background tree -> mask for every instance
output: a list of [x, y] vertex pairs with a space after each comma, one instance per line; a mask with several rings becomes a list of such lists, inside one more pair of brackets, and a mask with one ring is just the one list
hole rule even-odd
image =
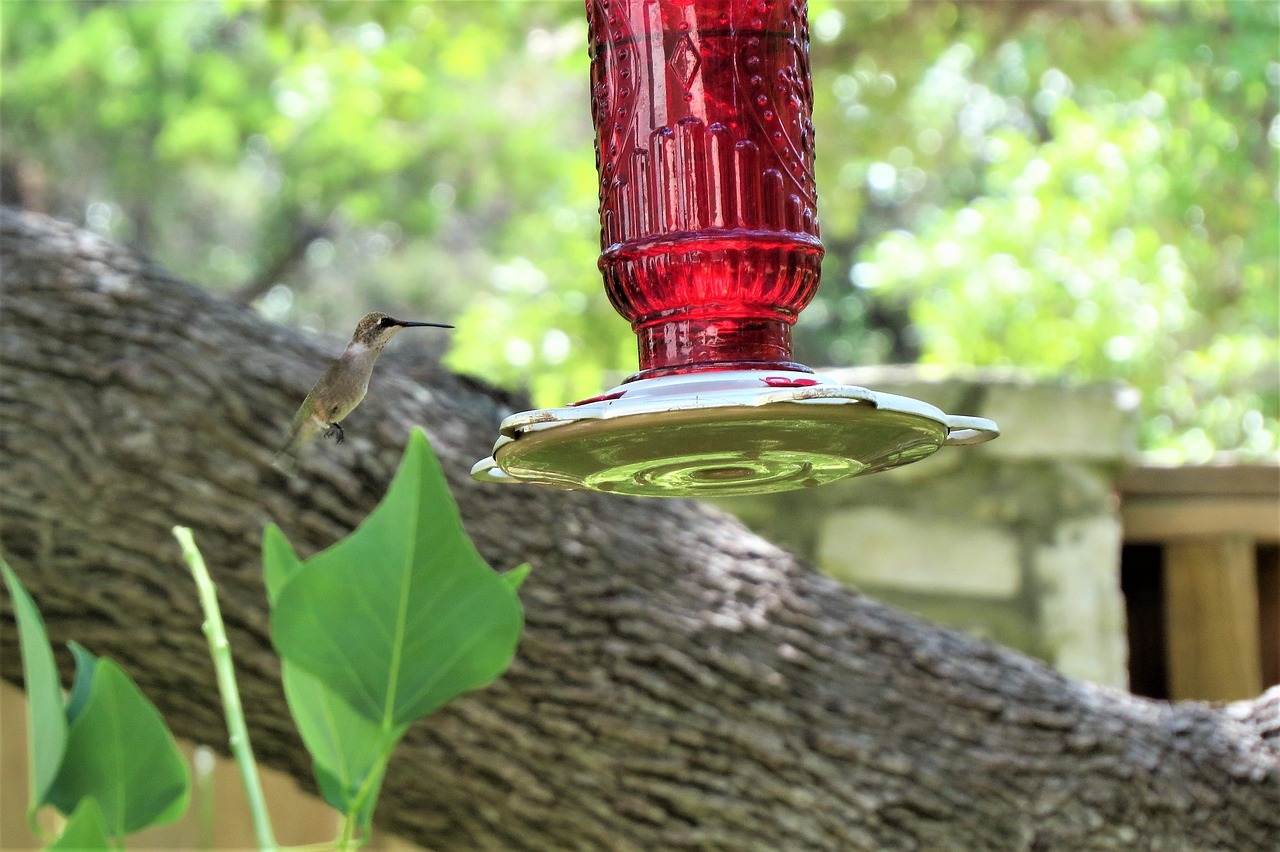
[[[1280, 10], [1251, 0], [1005, 3], [811, 0], [825, 286], [801, 320], [797, 355], [816, 365], [908, 360], [1018, 367], [1044, 375], [1125, 379], [1144, 393], [1143, 445], [1177, 458], [1203, 459], [1217, 449], [1274, 453], [1280, 416], [1277, 181]], [[582, 8], [570, 2], [307, 4], [230, 0], [190, 4], [84, 4], [58, 1], [2, 5], [4, 198], [76, 221], [142, 248], [169, 267], [294, 325], [341, 333], [366, 306], [459, 321], [450, 364], [509, 385], [527, 384], [544, 405], [588, 395], [634, 368], [633, 338], [605, 300], [594, 265], [598, 236]]]

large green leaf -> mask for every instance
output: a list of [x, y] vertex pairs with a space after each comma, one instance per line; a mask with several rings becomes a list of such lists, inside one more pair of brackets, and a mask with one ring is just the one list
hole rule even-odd
[[61, 689], [53, 653], [40, 615], [33, 601], [9, 566], [0, 557], [0, 568], [11, 596], [19, 634], [25, 686], [28, 700], [28, 724], [29, 778], [28, 819], [33, 821], [35, 812], [44, 802], [58, 772], [66, 747], [68, 733]]
[[101, 807], [93, 797], [84, 797], [71, 815], [58, 839], [48, 847], [49, 852], [82, 852], [109, 848], [110, 839]]
[[[362, 806], [358, 818], [362, 827], [368, 827], [387, 754], [403, 734], [406, 726], [396, 726], [388, 732], [357, 712], [335, 692], [310, 673], [282, 658], [282, 674], [286, 698], [298, 729], [314, 763], [313, 770], [324, 799], [340, 812], [349, 813], [358, 803]], [[264, 572], [269, 600], [273, 606], [282, 588], [304, 566], [283, 534], [273, 523], [265, 530], [263, 544]]]
[[387, 731], [413, 722], [460, 694], [490, 683], [510, 665], [524, 619], [513, 585], [487, 566], [467, 537], [437, 461], [420, 429], [414, 431], [399, 470], [382, 502], [350, 536], [309, 559], [280, 589], [271, 617], [273, 640], [283, 659], [310, 672], [339, 693], [355, 710]]
[[286, 697], [291, 713], [313, 761], [313, 771], [324, 800], [344, 814], [360, 805], [359, 824], [368, 827], [387, 757], [407, 729], [407, 725], [398, 725], [384, 732], [379, 726], [357, 712], [332, 689], [324, 685], [316, 676], [286, 661], [283, 665], [283, 680]]
[[73, 814], [86, 797], [93, 797], [101, 807], [108, 835], [115, 837], [178, 818], [185, 810], [189, 795], [189, 771], [159, 713], [122, 669], [109, 659], [100, 659], [93, 665], [88, 697], [69, 729], [66, 755], [47, 799], [65, 814]]

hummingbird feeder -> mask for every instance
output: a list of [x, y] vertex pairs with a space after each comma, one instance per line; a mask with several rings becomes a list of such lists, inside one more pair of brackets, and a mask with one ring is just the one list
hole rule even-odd
[[805, 0], [587, 0], [592, 102], [599, 179], [602, 252], [599, 263], [608, 297], [637, 333], [640, 370], [614, 389], [565, 407], [516, 413], [503, 421], [491, 456], [475, 464], [471, 475], [480, 481], [525, 483], [647, 496], [706, 496], [762, 493], [816, 485], [915, 462], [948, 445], [981, 443], [999, 435], [995, 422], [949, 414], [918, 400], [835, 383], [792, 361], [791, 327], [817, 290], [823, 251], [818, 229]]

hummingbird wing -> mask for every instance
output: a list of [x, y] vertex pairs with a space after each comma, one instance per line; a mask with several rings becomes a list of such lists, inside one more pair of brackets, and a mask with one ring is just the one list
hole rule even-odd
[[287, 448], [278, 452], [272, 459], [272, 466], [286, 474], [292, 476], [298, 472], [300, 465], [300, 461], [298, 455]]
[[316, 437], [322, 429], [328, 425], [318, 407], [319, 392], [334, 371], [334, 365], [330, 365], [328, 370], [310, 391], [292, 419], [286, 443], [273, 459], [273, 465], [289, 474], [295, 472], [299, 464], [298, 451]]
[[273, 465], [287, 473], [295, 473], [299, 465], [299, 450], [316, 438], [323, 426], [313, 414], [309, 416], [300, 416], [306, 411], [305, 407], [295, 418], [288, 441], [273, 459]]

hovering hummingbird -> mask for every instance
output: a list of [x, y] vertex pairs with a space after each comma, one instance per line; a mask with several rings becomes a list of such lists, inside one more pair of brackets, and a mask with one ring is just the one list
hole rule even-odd
[[289, 439], [284, 447], [276, 456], [273, 463], [282, 470], [292, 472], [297, 467], [297, 452], [318, 435], [334, 438], [338, 444], [345, 438], [340, 422], [356, 408], [365, 397], [374, 364], [387, 344], [401, 329], [409, 327], [427, 327], [454, 328], [444, 323], [401, 321], [381, 312], [372, 312], [361, 318], [344, 352], [334, 361], [313, 387], [292, 420]]

